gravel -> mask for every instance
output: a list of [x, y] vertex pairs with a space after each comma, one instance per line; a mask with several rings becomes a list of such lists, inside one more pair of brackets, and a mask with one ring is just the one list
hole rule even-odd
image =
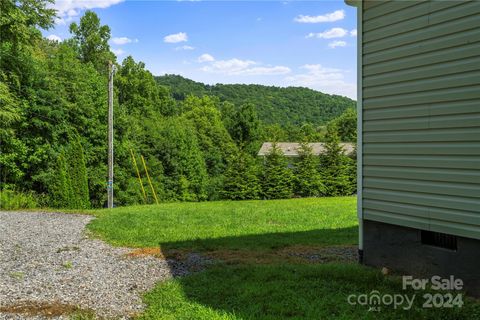
[[101, 241], [87, 237], [85, 227], [93, 217], [84, 215], [40, 212], [0, 212], [0, 311], [10, 311], [15, 308], [34, 309], [28, 314], [0, 313], [0, 319], [42, 319], [46, 317], [45, 312], [34, 312], [47, 306], [54, 311], [46, 314], [57, 319], [68, 319], [68, 316], [55, 313], [55, 308], [60, 309], [72, 306], [95, 312], [99, 317], [128, 319], [141, 312], [144, 307], [141, 297], [142, 293], [152, 288], [159, 281], [187, 273], [189, 266], [173, 260], [164, 260], [150, 256], [130, 256], [131, 249], [113, 247]]
[[330, 247], [320, 248], [315, 250], [315, 252], [303, 253], [291, 253], [288, 255], [293, 256], [300, 257], [309, 261], [317, 263], [337, 262], [350, 263], [354, 263], [358, 261], [358, 247], [354, 246], [332, 246]]

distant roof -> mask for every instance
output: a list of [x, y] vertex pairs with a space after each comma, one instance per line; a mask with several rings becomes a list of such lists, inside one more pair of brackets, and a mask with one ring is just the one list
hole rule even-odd
[[[292, 142], [278, 142], [276, 144], [286, 157], [299, 157], [298, 150], [300, 147], [300, 143]], [[313, 154], [316, 155], [325, 154], [325, 146], [324, 148], [325, 143], [307, 143], [312, 149]], [[264, 142], [258, 153], [258, 156], [263, 156], [267, 155], [271, 151], [273, 143], [271, 142]], [[355, 144], [353, 143], [340, 143], [343, 149], [345, 154], [350, 154], [354, 152], [354, 148]]]

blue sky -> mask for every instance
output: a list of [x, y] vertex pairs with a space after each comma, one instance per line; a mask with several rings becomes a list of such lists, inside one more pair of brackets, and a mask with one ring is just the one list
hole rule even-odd
[[177, 74], [205, 83], [254, 83], [281, 86], [303, 86], [329, 93], [356, 98], [356, 10], [344, 4], [343, 0], [333, 1], [137, 1], [105, 0], [63, 0], [55, 2], [59, 17], [54, 28], [43, 33], [52, 39], [64, 39], [70, 37], [67, 26], [73, 21], [78, 21], [85, 10], [89, 8], [98, 14], [103, 24], [108, 24], [111, 29], [112, 39], [110, 44], [119, 61], [131, 54], [135, 60], [145, 62], [146, 66], [154, 75]]

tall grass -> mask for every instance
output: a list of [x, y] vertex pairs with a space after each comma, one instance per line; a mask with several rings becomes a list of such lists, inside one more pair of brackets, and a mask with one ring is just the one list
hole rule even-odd
[[30, 191], [28, 192], [23, 192], [15, 190], [3, 189], [5, 190], [0, 190], [0, 209], [5, 210], [28, 209], [33, 208], [37, 208], [42, 206], [46, 203], [45, 196], [36, 194], [36, 193]]

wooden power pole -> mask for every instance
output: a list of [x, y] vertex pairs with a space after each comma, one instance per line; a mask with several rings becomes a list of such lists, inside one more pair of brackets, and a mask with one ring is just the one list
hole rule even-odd
[[113, 78], [115, 71], [115, 67], [110, 60], [109, 63], [109, 72], [108, 95], [108, 182], [107, 186], [108, 200], [108, 208], [113, 208], [113, 172], [114, 174], [113, 167]]

